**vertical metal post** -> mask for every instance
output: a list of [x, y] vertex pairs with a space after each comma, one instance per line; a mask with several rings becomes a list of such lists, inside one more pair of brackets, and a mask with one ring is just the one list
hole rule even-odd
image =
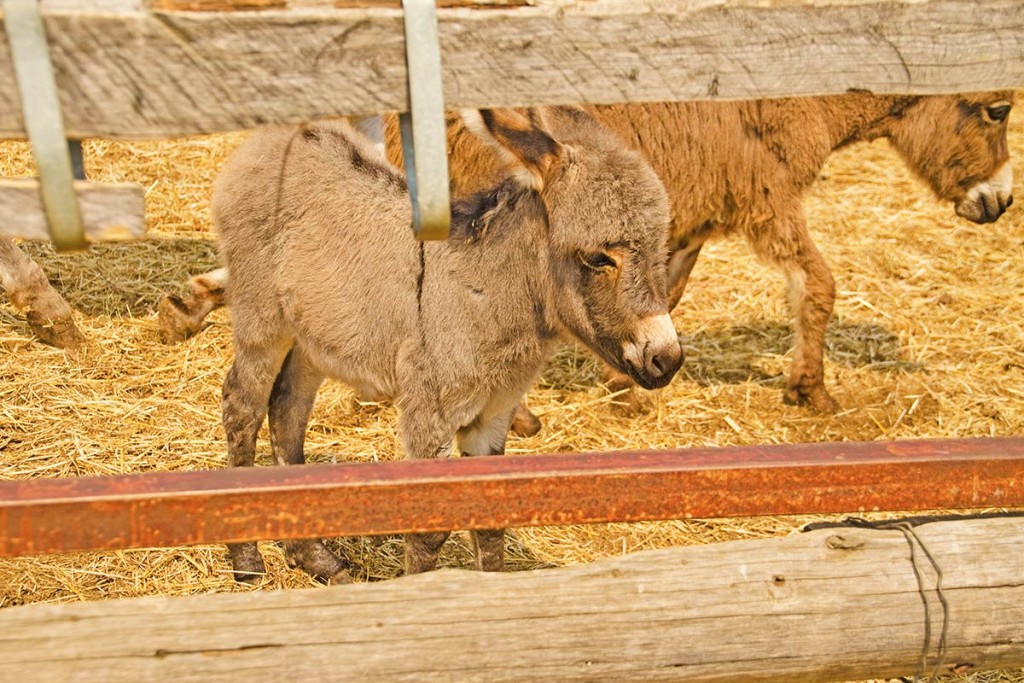
[[447, 240], [450, 227], [450, 197], [440, 49], [435, 2], [431, 0], [403, 0], [410, 112], [400, 114], [400, 127], [408, 184], [413, 210], [413, 229], [417, 240]]
[[25, 126], [39, 172], [42, 201], [50, 228], [50, 236], [58, 250], [82, 249], [86, 246], [83, 225], [73, 184], [74, 172], [65, 133], [57, 90], [44, 27], [37, 0], [3, 0], [3, 17], [20, 97]]

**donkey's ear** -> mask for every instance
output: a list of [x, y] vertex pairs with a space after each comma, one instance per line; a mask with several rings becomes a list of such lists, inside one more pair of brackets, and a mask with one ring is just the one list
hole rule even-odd
[[539, 127], [565, 140], [562, 136], [567, 134], [571, 140], [572, 132], [577, 132], [581, 129], [600, 125], [594, 117], [581, 107], [574, 105], [559, 105], [534, 109], [530, 109], [530, 118]]
[[470, 110], [462, 112], [463, 121], [468, 129], [497, 150], [516, 178], [525, 185], [538, 190], [543, 188], [545, 178], [560, 149], [560, 145], [542, 128], [538, 118], [534, 115], [526, 116], [511, 110], [485, 110]]

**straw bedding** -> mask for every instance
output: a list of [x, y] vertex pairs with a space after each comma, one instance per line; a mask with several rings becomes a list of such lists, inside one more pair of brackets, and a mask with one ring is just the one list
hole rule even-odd
[[[1024, 434], [1024, 213], [1016, 205], [995, 225], [975, 225], [958, 218], [912, 177], [884, 142], [854, 147], [833, 157], [806, 203], [813, 233], [837, 279], [838, 298], [827, 340], [826, 382], [844, 409], [835, 416], [819, 416], [781, 403], [791, 339], [781, 276], [757, 262], [741, 242], [720, 243], [704, 250], [674, 320], [685, 341], [687, 360], [677, 379], [663, 391], [644, 394], [641, 413], [632, 414], [598, 382], [600, 368], [590, 355], [569, 345], [556, 355], [528, 400], [545, 423], [540, 435], [508, 442], [512, 453]], [[22, 315], [0, 300], [0, 478], [59, 477], [223, 467], [225, 458], [219, 411], [220, 387], [231, 357], [229, 316], [220, 310], [200, 335], [175, 347], [159, 343], [154, 308], [161, 293], [179, 290], [188, 276], [216, 266], [216, 249], [208, 209], [210, 182], [220, 164], [243, 138], [236, 134], [170, 141], [86, 143], [87, 173], [94, 180], [131, 180], [145, 185], [149, 238], [136, 243], [92, 247], [87, 254], [55, 255], [47, 244], [24, 244], [76, 311], [76, 320], [91, 342], [79, 352], [67, 353], [35, 343]], [[232, 582], [223, 546], [45, 556], [0, 560], [0, 606], [159, 594], [178, 595], [250, 589]], [[651, 548], [789, 534], [809, 518], [752, 518], [517, 530], [508, 549], [513, 570], [564, 565]], [[358, 403], [347, 388], [329, 382], [322, 391], [310, 424], [306, 450], [310, 460], [385, 461], [399, 457], [391, 406]], [[333, 542], [355, 563], [360, 581], [395, 577], [401, 568], [401, 543], [395, 539], [345, 539]], [[269, 568], [262, 589], [314, 585], [304, 573], [287, 567], [281, 549], [270, 541], [261, 546]], [[32, 172], [24, 144], [0, 144], [0, 177]], [[444, 565], [470, 565], [468, 544], [457, 534], [442, 556]], [[1017, 159], [1024, 158], [1024, 117], [1011, 115], [1011, 149]], [[1024, 672], [975, 675], [971, 681], [1024, 681]], [[267, 464], [269, 448], [264, 428], [257, 463]]]

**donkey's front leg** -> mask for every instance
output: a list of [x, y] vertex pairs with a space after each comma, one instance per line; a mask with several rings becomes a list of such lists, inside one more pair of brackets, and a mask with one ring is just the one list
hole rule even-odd
[[[509, 425], [516, 409], [501, 412], [498, 417], [477, 420], [467, 427], [458, 432], [458, 447], [463, 457], [485, 455], [502, 455], [505, 451], [505, 446]], [[477, 569], [484, 571], [504, 571], [504, 547], [505, 529], [500, 529], [472, 530], [471, 535]]]
[[514, 414], [510, 429], [515, 434], [520, 437], [531, 437], [537, 434], [543, 426], [538, 417], [531, 412], [524, 402], [520, 402], [516, 408]]
[[758, 256], [767, 261], [776, 263], [785, 273], [790, 306], [794, 316], [795, 339], [792, 365], [784, 401], [789, 404], [806, 405], [821, 413], [834, 413], [838, 408], [838, 403], [831, 397], [824, 384], [823, 359], [826, 329], [833, 310], [835, 295], [835, 284], [829, 268], [808, 234], [802, 205], [798, 200], [778, 216], [774, 228], [761, 231], [751, 239], [751, 244]]
[[840, 406], [828, 392], [824, 383], [823, 358], [827, 325], [832, 313], [835, 296], [834, 280], [827, 266], [815, 248], [808, 257], [785, 269], [789, 299], [794, 312], [795, 339], [793, 360], [785, 398], [786, 403], [796, 405], [809, 404], [811, 408], [820, 413], [835, 413]]
[[[452, 453], [452, 437], [456, 429], [449, 426], [437, 412], [436, 398], [431, 406], [428, 398], [416, 403], [412, 396], [407, 395], [400, 403], [399, 424], [398, 428], [406, 456], [413, 459], [448, 458]], [[443, 545], [450, 535], [451, 531], [405, 534], [405, 574], [414, 574], [434, 570]], [[424, 392], [426, 396], [436, 396], [436, 392]]]
[[405, 548], [405, 575], [411, 575], [434, 570], [442, 547], [449, 537], [451, 532], [443, 532], [404, 534]]

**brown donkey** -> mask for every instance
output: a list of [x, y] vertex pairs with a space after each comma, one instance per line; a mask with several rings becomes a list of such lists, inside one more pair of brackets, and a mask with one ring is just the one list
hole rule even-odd
[[[802, 201], [832, 151], [857, 142], [885, 137], [939, 198], [952, 202], [957, 214], [979, 224], [995, 221], [1012, 203], [1012, 176], [1006, 133], [1013, 95], [1011, 91], [940, 96], [881, 96], [860, 92], [837, 96], [740, 102], [702, 102], [604, 106], [589, 110], [601, 123], [618, 133], [646, 157], [668, 189], [672, 208], [669, 248], [669, 309], [677, 305], [704, 242], [728, 236], [742, 236], [761, 259], [780, 268], [785, 275], [796, 328], [793, 361], [784, 398], [788, 403], [807, 404], [820, 412], [833, 412], [838, 406], [824, 386], [823, 355], [825, 333], [835, 296], [833, 276], [809, 234]], [[489, 183], [502, 172], [494, 159], [457, 120], [450, 120], [449, 134], [455, 193], [473, 191], [479, 183]], [[516, 418], [516, 431], [530, 433], [540, 426], [523, 407]], [[612, 371], [612, 388], [628, 386], [628, 378]], [[572, 119], [571, 111], [560, 116], [556, 107], [547, 114], [550, 119]], [[389, 130], [389, 149], [396, 150], [394, 125]]]
[[824, 337], [835, 299], [834, 281], [829, 268], [810, 237], [803, 207], [803, 196], [819, 174], [831, 152], [855, 142], [885, 138], [939, 198], [952, 202], [957, 214], [979, 224], [995, 221], [1012, 202], [1012, 176], [1006, 134], [1013, 93], [1003, 92], [921, 97], [878, 96], [858, 92], [839, 96], [743, 102], [664, 104], [604, 107], [597, 111], [598, 119], [624, 137], [650, 161], [669, 191], [673, 217], [669, 246], [669, 308], [678, 303], [702, 245], [708, 240], [735, 235], [743, 237], [758, 257], [784, 271], [795, 330], [793, 358], [784, 399], [787, 403], [808, 404], [819, 412], [834, 412], [839, 406], [825, 388], [823, 366]]
[[[302, 463], [305, 428], [317, 392], [326, 376], [340, 379], [364, 395], [394, 399], [399, 409], [399, 432], [407, 458], [448, 457], [455, 439], [462, 455], [502, 454], [512, 413], [535, 377], [557, 336], [567, 333], [581, 340], [606, 362], [648, 389], [666, 385], [680, 366], [683, 354], [667, 310], [665, 248], [670, 210], [664, 189], [645, 160], [581, 111], [571, 133], [550, 135], [540, 115], [484, 111], [465, 114], [473, 132], [493, 145], [513, 170], [508, 179], [454, 206], [452, 237], [445, 243], [416, 243], [410, 228], [411, 211], [404, 176], [344, 121], [258, 132], [234, 155], [215, 183], [213, 205], [223, 259], [232, 276], [227, 300], [232, 314], [236, 358], [224, 382], [223, 417], [231, 466], [252, 466], [258, 429], [268, 414], [272, 451], [277, 463]], [[287, 541], [290, 558], [318, 577], [330, 579], [343, 570], [343, 564], [317, 540]], [[447, 533], [407, 536], [406, 572], [431, 570]], [[503, 567], [503, 530], [473, 532], [478, 568], [495, 571]], [[243, 580], [265, 569], [254, 543], [229, 546], [236, 575]]]

